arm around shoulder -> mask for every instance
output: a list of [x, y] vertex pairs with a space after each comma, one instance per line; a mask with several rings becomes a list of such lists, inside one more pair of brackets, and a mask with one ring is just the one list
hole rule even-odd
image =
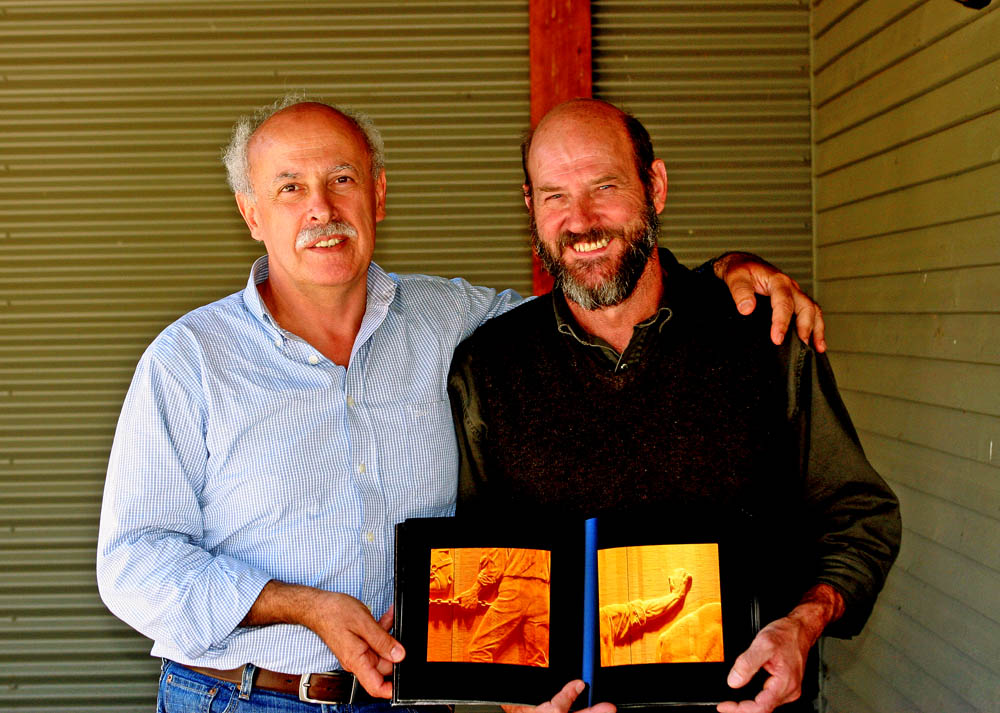
[[466, 316], [463, 334], [463, 338], [467, 338], [480, 326], [489, 320], [504, 313], [526, 301], [519, 293], [512, 289], [506, 289], [501, 291], [491, 288], [473, 285], [462, 278], [454, 278], [451, 282], [457, 291], [457, 297], [464, 307]]

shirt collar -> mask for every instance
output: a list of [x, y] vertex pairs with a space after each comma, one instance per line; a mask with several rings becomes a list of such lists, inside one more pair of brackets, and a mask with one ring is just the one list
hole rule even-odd
[[[553, 292], [553, 308], [557, 330], [561, 333], [572, 337], [581, 344], [598, 347], [610, 351], [617, 356], [617, 351], [601, 338], [588, 333], [579, 326], [568, 305], [566, 298], [560, 289], [556, 288]], [[662, 331], [664, 324], [672, 317], [672, 310], [668, 302], [666, 288], [662, 292], [658, 308], [650, 317], [635, 325], [634, 330], [656, 326], [658, 331]], [[667, 278], [666, 271], [661, 271], [665, 285]]]
[[252, 265], [246, 287], [243, 292], [243, 300], [246, 307], [259, 321], [272, 329], [279, 329], [277, 323], [270, 314], [260, 295], [257, 286], [267, 280], [269, 275], [268, 256], [264, 255], [256, 259]]
[[[366, 310], [356, 344], [362, 343], [381, 322], [384, 318], [395, 296], [397, 284], [393, 277], [374, 262], [370, 262], [367, 275], [367, 287]], [[260, 294], [257, 286], [267, 280], [269, 275], [268, 255], [263, 255], [254, 261], [243, 295], [244, 304], [251, 314], [270, 331], [285, 334], [269, 311]]]

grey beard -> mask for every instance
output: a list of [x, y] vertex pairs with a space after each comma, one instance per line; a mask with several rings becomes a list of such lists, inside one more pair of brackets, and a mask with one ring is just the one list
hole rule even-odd
[[[562, 289], [564, 295], [584, 309], [591, 310], [618, 305], [631, 296], [653, 251], [658, 246], [659, 224], [658, 217], [654, 207], [647, 202], [646, 213], [640, 225], [631, 230], [628, 226], [615, 229], [600, 228], [581, 233], [564, 233], [559, 236], [558, 246], [560, 254], [565, 247], [581, 241], [588, 242], [598, 241], [608, 236], [620, 238], [627, 243], [627, 247], [614, 273], [594, 286], [587, 285], [579, 275], [565, 265], [558, 255], [553, 254], [541, 240], [533, 214], [530, 221], [532, 244], [546, 270], [553, 276], [556, 286]], [[599, 268], [603, 265], [603, 261], [594, 265]]]

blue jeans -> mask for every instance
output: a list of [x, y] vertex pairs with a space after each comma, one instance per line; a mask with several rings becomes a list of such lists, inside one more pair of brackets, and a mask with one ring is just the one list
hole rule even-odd
[[252, 687], [248, 700], [241, 698], [238, 684], [221, 681], [190, 670], [174, 662], [165, 661], [161, 673], [157, 702], [157, 713], [424, 713], [448, 710], [443, 707], [408, 708], [404, 707], [391, 707], [388, 701], [358, 705], [347, 705], [314, 704], [302, 702], [295, 696]]

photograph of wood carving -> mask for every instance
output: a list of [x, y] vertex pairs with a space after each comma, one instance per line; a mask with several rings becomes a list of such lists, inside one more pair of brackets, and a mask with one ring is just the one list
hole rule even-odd
[[547, 668], [549, 653], [550, 573], [551, 552], [516, 548], [461, 548], [456, 550], [434, 549], [431, 555], [427, 660], [448, 662], [509, 663]]
[[598, 550], [600, 646], [602, 666], [654, 663], [723, 661], [722, 618], [718, 545], [708, 543], [628, 547]]

